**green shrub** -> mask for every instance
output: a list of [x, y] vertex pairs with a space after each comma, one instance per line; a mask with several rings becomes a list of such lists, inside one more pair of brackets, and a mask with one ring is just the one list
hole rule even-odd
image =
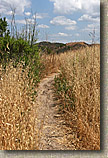
[[36, 95], [35, 90], [33, 91], [34, 88], [40, 80], [40, 75], [41, 67], [42, 67], [40, 63], [39, 50], [37, 46], [38, 45], [32, 45], [31, 46], [30, 41], [25, 40], [21, 37], [17, 38], [12, 37], [7, 29], [7, 22], [0, 19], [3, 22], [1, 23], [0, 24], [0, 32], [2, 32], [2, 36], [0, 38], [0, 64], [1, 64], [4, 71], [6, 70], [6, 66], [11, 62], [12, 63], [14, 68], [18, 66], [17, 65], [21, 64], [23, 65], [23, 69], [22, 72], [24, 72], [27, 67], [27, 71], [29, 79], [29, 90], [31, 90]]
[[69, 82], [67, 80], [65, 76], [66, 75], [61, 73], [58, 77], [55, 77], [55, 85], [54, 83], [56, 90], [56, 91], [58, 94], [59, 98], [62, 98], [62, 105], [61, 109], [63, 110], [64, 108], [69, 109], [70, 108], [74, 109], [75, 107], [75, 98], [73, 92], [72, 94], [73, 88], [72, 86], [69, 86]]

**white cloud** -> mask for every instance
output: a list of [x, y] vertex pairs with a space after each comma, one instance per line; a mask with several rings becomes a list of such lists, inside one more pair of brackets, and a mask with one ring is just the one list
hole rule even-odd
[[80, 21], [87, 21], [92, 23], [90, 24], [88, 24], [84, 29], [83, 27], [82, 31], [90, 33], [91, 32], [95, 29], [96, 33], [98, 33], [98, 36], [101, 36], [99, 35], [100, 29], [100, 16], [97, 14], [92, 14], [92, 16], [87, 14], [85, 14], [78, 19]]
[[78, 33], [76, 33], [75, 36], [79, 37], [81, 35]]
[[76, 26], [68, 26], [64, 28], [67, 30], [75, 30], [76, 28]]
[[29, 12], [25, 12], [25, 15], [30, 16], [32, 14]]
[[[17, 19], [16, 18], [15, 22], [21, 24], [26, 24], [26, 20], [24, 19], [19, 19], [21, 20]], [[36, 28], [49, 28], [49, 26], [48, 25], [41, 24], [36, 26], [38, 27]], [[34, 20], [29, 18], [27, 20], [28, 25], [29, 24], [34, 24]], [[12, 21], [8, 19], [6, 20], [10, 23]]]
[[100, 24], [96, 23], [92, 23], [94, 24], [88, 24], [88, 28], [92, 28], [91, 29], [95, 28], [99, 28], [100, 26]]
[[50, 21], [51, 24], [56, 25], [65, 25], [69, 26], [77, 24], [76, 23], [76, 21], [69, 19], [68, 19], [64, 16], [58, 16], [54, 18], [52, 18], [54, 19]]
[[90, 14], [94, 17], [100, 17], [100, 12], [93, 12]]
[[85, 26], [84, 30], [83, 28], [82, 31], [92, 32], [95, 28], [96, 34], [98, 32], [99, 34], [100, 30], [100, 24], [98, 23], [91, 23], [93, 24], [88, 24], [86, 28]]
[[46, 13], [37, 13], [34, 15], [33, 16], [34, 19], [35, 15], [37, 19], [42, 19], [48, 17], [48, 14]]
[[[15, 20], [15, 23], [24, 24], [26, 24], [26, 21], [24, 19], [18, 20], [19, 19]], [[7, 19], [6, 17], [7, 22], [10, 23], [11, 23], [11, 19]]]
[[62, 37], [71, 37], [72, 35], [73, 34], [69, 34], [62, 32], [60, 32], [55, 34], [51, 34], [48, 36], [58, 38], [60, 39]]
[[71, 38], [71, 36], [72, 35], [68, 34], [62, 32], [60, 32], [56, 34], [49, 34], [49, 41], [53, 42], [57, 42], [66, 43], [70, 41], [69, 38]]
[[49, 26], [47, 25], [42, 24], [37, 26], [39, 28], [49, 28]]
[[96, 22], [100, 22], [100, 17], [97, 17], [95, 18], [90, 15], [86, 14], [82, 15], [78, 20], [79, 21], [89, 21]]
[[[26, 20], [24, 19], [19, 19], [21, 20], [17, 19], [16, 18], [15, 22], [21, 24], [26, 24]], [[32, 19], [27, 19], [27, 23], [29, 24], [33, 24], [34, 22], [34, 20]], [[9, 21], [11, 21], [10, 19]]]
[[83, 12], [90, 13], [94, 13], [99, 12], [100, 8], [100, 1], [98, 0], [48, 0], [54, 3], [54, 12], [62, 14], [70, 14], [74, 12], [74, 11], [78, 11], [79, 10]]
[[26, 22], [23, 18], [23, 20], [15, 20], [16, 23], [22, 24], [26, 24]]
[[28, 9], [31, 5], [30, 0], [0, 0], [0, 13], [3, 14], [8, 14], [6, 15], [10, 14], [11, 8], [13, 9], [14, 7], [16, 10], [15, 9], [16, 13], [17, 14], [22, 14], [27, 6]]
[[60, 32], [59, 31], [58, 35], [67, 37], [68, 35], [68, 34]]
[[7, 11], [6, 14], [8, 15], [12, 15], [12, 11]]
[[[16, 18], [15, 22], [21, 24], [26, 24], [26, 20], [24, 19], [19, 19], [21, 20], [17, 19]], [[29, 24], [33, 24], [34, 22], [34, 20], [32, 19], [27, 19], [27, 23]], [[8, 21], [11, 22], [11, 20]]]

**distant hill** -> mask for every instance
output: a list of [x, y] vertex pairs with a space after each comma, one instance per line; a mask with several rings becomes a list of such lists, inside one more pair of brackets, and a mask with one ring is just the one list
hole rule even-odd
[[[76, 50], [80, 48], [89, 47], [94, 46], [92, 44], [88, 44], [84, 42], [73, 42], [64, 44], [62, 43], [54, 43], [43, 41], [44, 42], [40, 42], [36, 44], [38, 47], [39, 48], [43, 51], [41, 52], [45, 52], [49, 54], [54, 53], [58, 53], [56, 54], [61, 53], [71, 50]], [[95, 44], [98, 45], [100, 44]]]
[[90, 45], [84, 42], [70, 42], [72, 43], [68, 43], [65, 45], [75, 48], [77, 48], [89, 46]]
[[43, 49], [47, 47], [47, 48], [52, 49], [58, 49], [63, 47], [67, 45], [62, 43], [58, 43], [44, 42], [40, 42], [39, 44], [38, 42], [38, 47]]

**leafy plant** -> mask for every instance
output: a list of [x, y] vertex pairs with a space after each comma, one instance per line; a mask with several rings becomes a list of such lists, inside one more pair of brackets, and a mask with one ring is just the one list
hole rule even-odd
[[74, 93], [72, 93], [73, 91], [73, 87], [71, 86], [69, 86], [69, 82], [67, 80], [65, 76], [66, 75], [61, 73], [58, 77], [55, 77], [55, 87], [57, 91], [59, 97], [61, 97], [63, 102], [65, 103], [63, 104], [62, 105], [62, 109], [66, 108], [66, 109], [70, 108], [74, 109], [75, 107], [75, 100]]
[[[21, 36], [12, 36], [7, 28], [8, 25], [5, 17], [3, 20], [1, 17], [0, 22], [0, 30], [1, 34], [0, 41], [0, 63], [2, 66], [3, 70], [6, 70], [6, 66], [11, 62], [12, 62], [14, 68], [18, 66], [16, 65], [19, 65], [19, 63], [23, 65], [23, 68], [22, 72], [24, 72], [27, 67], [28, 71], [29, 83], [29, 91], [31, 91], [30, 89], [34, 89], [32, 88], [35, 87], [40, 80], [40, 75], [41, 67], [39, 54], [39, 50], [37, 46], [38, 45], [34, 45], [35, 37], [36, 29], [35, 31], [36, 23], [36, 18], [34, 18], [34, 22], [31, 27], [31, 31], [32, 33], [30, 35], [30, 39], [26, 38], [26, 39]], [[12, 23], [13, 28], [14, 28], [14, 24]], [[34, 93], [33, 90], [32, 91], [32, 93]], [[14, 20], [15, 22], [15, 19]]]
[[4, 19], [0, 18], [0, 37], [2, 37], [6, 35], [7, 34], [9, 34], [9, 30], [7, 30], [8, 22], [7, 24], [6, 17], [2, 18]]

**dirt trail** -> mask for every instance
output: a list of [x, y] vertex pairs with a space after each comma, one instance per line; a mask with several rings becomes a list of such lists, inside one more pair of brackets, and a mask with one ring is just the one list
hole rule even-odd
[[[37, 111], [36, 125], [37, 133], [39, 133], [39, 139], [38, 137], [39, 146], [39, 150], [65, 150], [69, 149], [69, 145], [67, 141], [68, 141], [67, 136], [65, 125], [63, 125], [64, 121], [63, 120], [58, 112], [58, 101], [55, 99], [54, 94], [54, 86], [53, 88], [54, 78], [56, 74], [57, 76], [57, 73], [54, 73], [52, 74], [46, 78], [45, 78], [41, 81], [38, 89], [37, 98], [37, 103], [36, 107]], [[72, 143], [71, 145], [71, 151], [72, 149]], [[73, 150], [75, 150], [74, 147], [73, 145]]]

